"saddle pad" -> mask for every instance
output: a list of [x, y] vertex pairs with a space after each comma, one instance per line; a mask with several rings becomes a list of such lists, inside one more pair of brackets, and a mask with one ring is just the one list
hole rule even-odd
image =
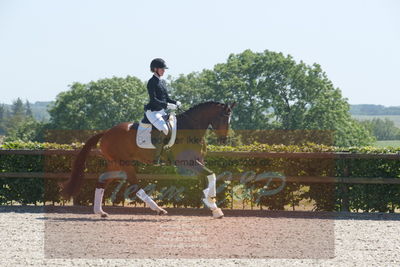
[[[144, 123], [140, 121], [137, 129], [136, 140], [138, 147], [148, 149], [155, 149], [155, 148], [151, 141], [151, 135], [152, 125], [149, 123]], [[164, 148], [168, 148], [172, 146], [175, 142], [177, 129], [176, 116], [170, 116], [168, 121], [167, 122], [171, 127], [171, 132], [172, 130], [171, 136], [169, 141], [164, 147]]]

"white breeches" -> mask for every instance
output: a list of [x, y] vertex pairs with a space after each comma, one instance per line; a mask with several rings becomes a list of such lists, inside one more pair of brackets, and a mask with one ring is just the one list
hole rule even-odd
[[168, 133], [168, 127], [165, 121], [162, 116], [165, 115], [166, 115], [166, 113], [164, 109], [162, 109], [158, 111], [154, 111], [148, 110], [146, 111], [146, 115], [148, 119], [158, 130], [163, 131], [166, 136]]

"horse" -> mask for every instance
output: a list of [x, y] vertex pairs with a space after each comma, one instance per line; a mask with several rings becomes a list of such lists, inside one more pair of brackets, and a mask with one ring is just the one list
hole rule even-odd
[[[62, 186], [61, 194], [66, 200], [78, 194], [84, 178], [85, 161], [91, 149], [96, 147], [100, 140], [100, 152], [102, 157], [106, 159], [107, 165], [107, 172], [101, 174], [96, 185], [93, 210], [95, 214], [100, 214], [102, 218], [110, 215], [102, 210], [102, 201], [105, 188], [112, 179], [125, 179], [132, 185], [136, 185], [137, 190], [136, 195], [160, 216], [169, 213], [164, 209], [158, 206], [151, 197], [146, 194], [143, 189], [139, 189], [135, 166], [128, 164], [117, 164], [115, 163], [138, 161], [147, 164], [153, 164], [155, 149], [146, 149], [138, 147], [136, 140], [136, 136], [139, 123], [122, 122], [89, 138], [79, 152], [73, 164], [70, 178]], [[226, 143], [232, 111], [236, 103], [226, 104], [213, 101], [209, 101], [193, 106], [188, 110], [176, 115], [176, 142], [169, 150], [169, 164], [189, 169], [202, 178], [208, 180], [208, 187], [203, 190], [204, 196], [203, 202], [212, 212], [213, 218], [221, 218], [225, 215], [216, 204], [216, 177], [214, 172], [205, 166], [204, 159], [206, 153], [204, 137], [208, 128], [214, 130], [219, 140]], [[162, 153], [162, 160], [166, 157], [167, 153]], [[196, 164], [186, 164], [181, 162], [191, 162]]]

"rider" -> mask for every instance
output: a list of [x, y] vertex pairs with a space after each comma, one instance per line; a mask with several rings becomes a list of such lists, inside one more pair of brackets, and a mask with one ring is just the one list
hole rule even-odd
[[182, 104], [178, 101], [173, 100], [168, 96], [167, 87], [165, 81], [161, 79], [166, 69], [168, 69], [164, 60], [160, 58], [156, 58], [151, 61], [150, 68], [151, 72], [153, 72], [153, 76], [148, 80], [147, 87], [149, 95], [149, 103], [145, 105], [145, 112], [148, 119], [158, 130], [153, 137], [157, 141], [153, 142], [156, 148], [155, 153], [154, 164], [160, 165], [160, 158], [162, 150], [164, 145], [162, 141], [167, 134], [168, 136], [168, 127], [164, 119], [163, 120], [163, 115], [166, 115], [165, 109], [169, 109], [174, 110]]

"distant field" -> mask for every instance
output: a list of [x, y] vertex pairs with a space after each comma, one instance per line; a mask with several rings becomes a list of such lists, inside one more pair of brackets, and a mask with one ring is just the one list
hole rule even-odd
[[389, 146], [396, 147], [400, 147], [400, 140], [386, 140], [384, 141], [377, 141], [374, 145], [378, 147], [385, 147]]
[[393, 121], [394, 122], [396, 127], [400, 127], [400, 115], [352, 115], [352, 117], [358, 120], [370, 120], [374, 118], [378, 118], [383, 119], [387, 118]]

